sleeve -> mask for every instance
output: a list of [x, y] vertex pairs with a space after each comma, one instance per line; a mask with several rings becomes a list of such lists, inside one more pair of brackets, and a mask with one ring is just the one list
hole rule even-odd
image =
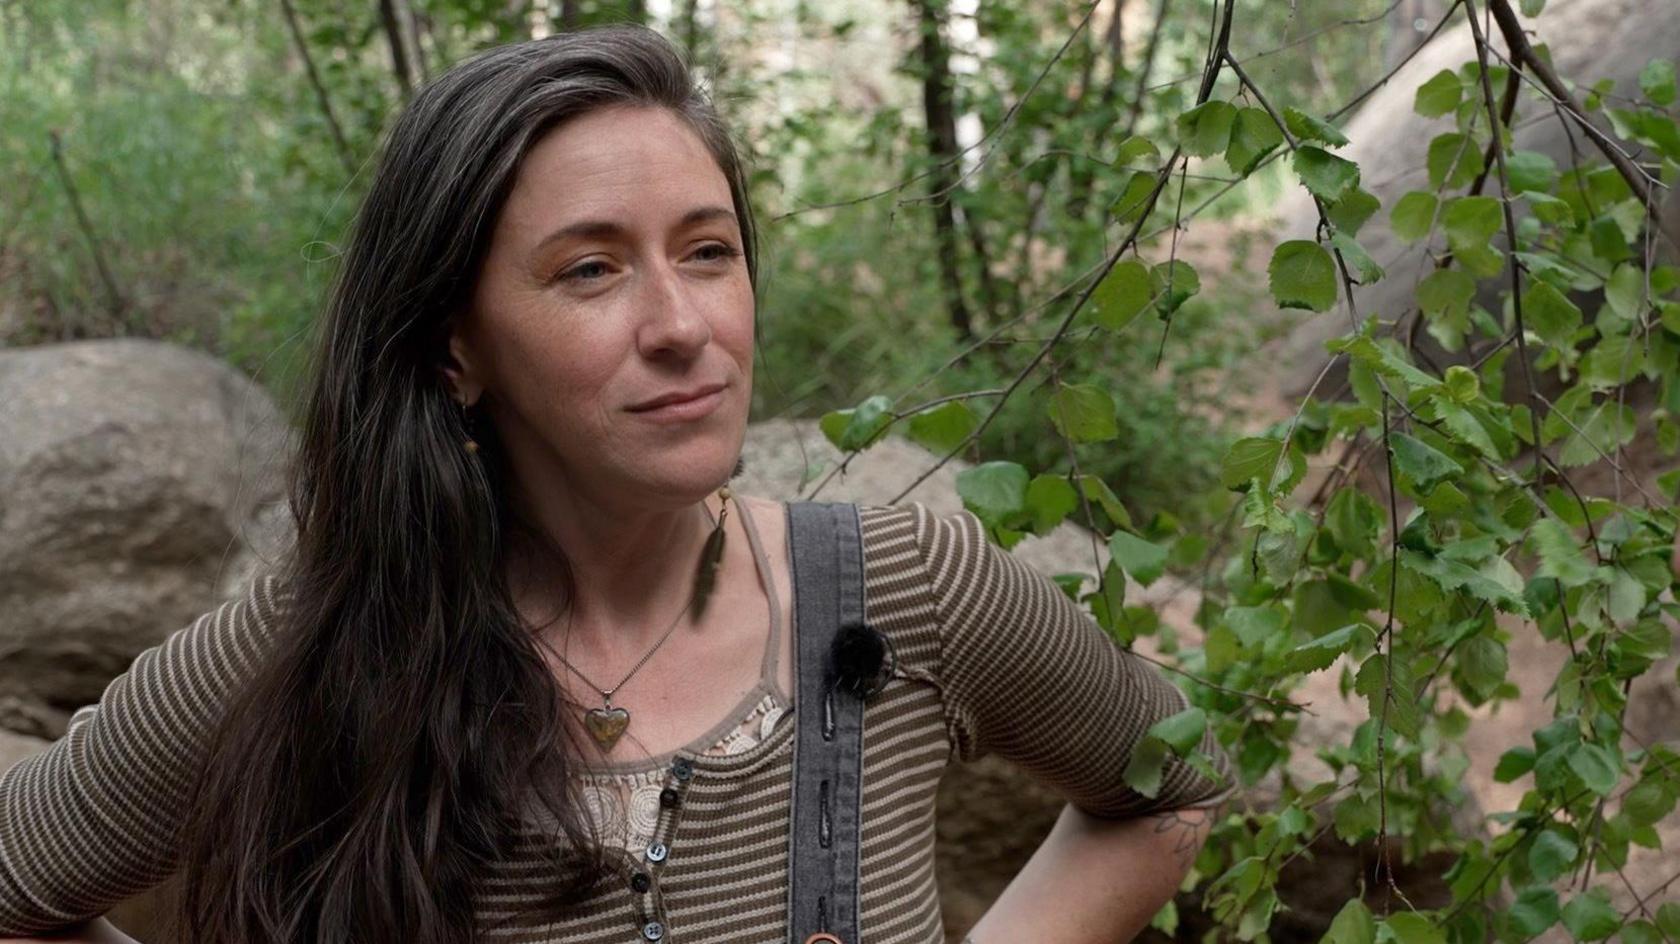
[[1199, 747], [1226, 782], [1216, 783], [1169, 755], [1156, 798], [1146, 797], [1126, 785], [1123, 774], [1136, 744], [1154, 722], [1189, 707], [1187, 697], [1148, 663], [1117, 644], [1053, 582], [987, 539], [982, 522], [968, 511], [938, 516], [917, 505], [918, 539], [940, 628], [942, 684], [954, 752], [965, 763], [992, 752], [1014, 763], [1089, 814], [1105, 818], [1124, 818], [1223, 800], [1232, 791], [1229, 762], [1210, 728]]
[[253, 583], [244, 597], [232, 599], [138, 655], [126, 671], [108, 684], [97, 703], [75, 711], [65, 734], [44, 751], [0, 773], [0, 934], [29, 934], [64, 927], [104, 913], [111, 905], [163, 881], [175, 869], [187, 798], [228, 694], [255, 670], [274, 622], [278, 598], [276, 578], [265, 575]]

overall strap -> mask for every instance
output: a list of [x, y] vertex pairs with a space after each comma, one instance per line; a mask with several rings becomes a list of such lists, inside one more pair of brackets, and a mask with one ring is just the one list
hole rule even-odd
[[837, 673], [831, 654], [833, 642], [843, 626], [863, 623], [864, 607], [861, 523], [854, 503], [791, 502], [788, 507], [795, 608], [795, 722], [791, 830], [789, 840], [788, 944], [858, 944], [860, 809], [861, 805], [863, 699], [836, 684]]

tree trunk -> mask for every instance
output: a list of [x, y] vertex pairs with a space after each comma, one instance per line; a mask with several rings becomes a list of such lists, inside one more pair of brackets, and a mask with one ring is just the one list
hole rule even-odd
[[317, 71], [296, 15], [292, 0], [280, 0], [281, 8], [296, 49], [303, 63], [308, 80], [314, 91], [340, 158], [347, 173], [353, 176], [356, 171], [356, 163], [341, 126], [331, 106], [330, 99]]
[[935, 6], [943, 0], [916, 0], [920, 27], [920, 57], [923, 70], [923, 99], [929, 155], [934, 165], [930, 178], [934, 194], [933, 207], [938, 256], [950, 320], [960, 339], [966, 341], [973, 338], [972, 320], [962, 293], [958, 240], [951, 195], [957, 184], [957, 148], [948, 56], [941, 30], [941, 10]]
[[380, 0], [379, 7], [380, 21], [388, 43], [394, 72], [396, 76], [403, 101], [408, 101], [413, 95], [413, 85], [401, 22], [396, 7], [396, 0]]
[[581, 20], [581, 9], [580, 0], [562, 0], [560, 17], [562, 29], [569, 31], [577, 29]]

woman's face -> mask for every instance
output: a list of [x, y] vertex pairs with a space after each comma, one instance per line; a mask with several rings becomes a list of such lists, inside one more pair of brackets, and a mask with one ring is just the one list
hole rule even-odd
[[[676, 114], [659, 107], [614, 106], [573, 118], [541, 139], [524, 160], [496, 226], [470, 309], [452, 330], [450, 379], [469, 404], [486, 394], [485, 406], [522, 486], [555, 485], [597, 503], [677, 506], [692, 503], [728, 479], [740, 452], [750, 403], [755, 305], [726, 176], [699, 137]], [[700, 399], [664, 409], [646, 409], [649, 400], [699, 393]]]

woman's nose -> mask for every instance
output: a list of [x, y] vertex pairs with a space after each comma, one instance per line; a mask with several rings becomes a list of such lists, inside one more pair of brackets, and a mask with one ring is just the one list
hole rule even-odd
[[710, 325], [694, 289], [674, 267], [668, 263], [656, 267], [647, 279], [644, 314], [640, 327], [639, 344], [645, 356], [654, 356], [668, 350], [693, 355], [705, 346], [711, 335]]

